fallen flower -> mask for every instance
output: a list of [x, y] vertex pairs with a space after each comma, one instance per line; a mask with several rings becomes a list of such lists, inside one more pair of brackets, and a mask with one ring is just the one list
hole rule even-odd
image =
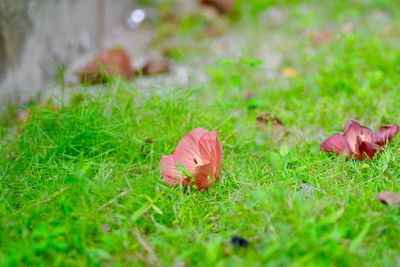
[[336, 134], [333, 135], [323, 142], [321, 149], [326, 152], [332, 152], [338, 154], [344, 154], [357, 160], [362, 160], [366, 158], [373, 159], [374, 155], [381, 150], [384, 145], [395, 137], [399, 131], [398, 125], [394, 124], [386, 126], [382, 126], [379, 130], [374, 133], [372, 130], [367, 127], [361, 125], [357, 122], [351, 121], [346, 125], [344, 135]]
[[175, 149], [174, 154], [170, 155], [162, 156], [160, 164], [161, 173], [164, 177], [164, 181], [171, 185], [185, 185], [189, 186], [194, 184], [200, 189], [208, 189], [211, 184], [219, 180], [220, 168], [223, 157], [223, 151], [219, 139], [217, 131], [209, 131], [202, 128], [194, 129], [181, 139]]
[[377, 195], [377, 200], [381, 201], [383, 204], [388, 205], [394, 205], [392, 204], [400, 205], [400, 194], [398, 193], [397, 193], [386, 191], [387, 192], [383, 192]]
[[104, 82], [107, 78], [112, 77], [122, 77], [126, 79], [130, 79], [134, 73], [131, 63], [130, 57], [124, 49], [120, 48], [111, 48], [113, 49], [104, 50], [102, 51], [82, 69], [78, 72], [81, 82], [95, 83]]
[[399, 130], [399, 128], [397, 124], [392, 124], [394, 125], [387, 125], [381, 126], [379, 130], [375, 133], [375, 143], [380, 146], [383, 146], [388, 142], [392, 141], [394, 137], [398, 134]]

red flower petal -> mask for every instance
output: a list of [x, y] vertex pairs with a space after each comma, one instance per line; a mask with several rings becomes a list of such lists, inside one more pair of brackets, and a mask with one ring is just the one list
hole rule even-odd
[[325, 140], [321, 146], [321, 149], [326, 152], [333, 152], [339, 154], [345, 154], [349, 155], [351, 151], [351, 149], [344, 136], [343, 136], [339, 134], [334, 134], [326, 140]]
[[361, 126], [358, 122], [352, 121], [350, 121], [347, 125], [345, 129], [345, 131], [343, 135], [345, 138], [350, 147], [352, 152], [358, 154], [359, 152], [357, 149], [357, 140], [358, 136], [362, 141], [370, 142], [373, 142], [374, 138], [372, 131], [367, 127], [363, 126]]
[[218, 131], [210, 131], [202, 136], [199, 144], [200, 152], [202, 159], [205, 164], [210, 163], [210, 169], [211, 173], [210, 174], [216, 181], [219, 177], [219, 173], [223, 157], [222, 145], [219, 140]]
[[368, 158], [372, 160], [374, 156], [378, 150], [379, 146], [374, 143], [365, 141], [360, 141], [358, 148], [359, 150], [359, 156], [358, 154], [359, 159], [363, 159], [367, 157]]
[[211, 163], [201, 166], [199, 166], [195, 175], [195, 182], [194, 182], [199, 189], [208, 189], [213, 182], [217, 180], [217, 178], [213, 176], [213, 168]]
[[380, 128], [374, 135], [374, 141], [377, 145], [382, 146], [383, 146], [388, 142], [392, 141], [394, 137], [398, 134], [399, 130], [399, 126], [397, 124], [393, 124], [391, 125], [387, 125], [380, 127]]

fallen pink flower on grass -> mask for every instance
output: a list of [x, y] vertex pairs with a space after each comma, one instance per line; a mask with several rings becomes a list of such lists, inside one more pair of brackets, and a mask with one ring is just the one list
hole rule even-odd
[[211, 184], [219, 180], [221, 163], [223, 158], [223, 152], [217, 131], [209, 131], [202, 128], [198, 128], [190, 132], [180, 140], [172, 155], [163, 155], [160, 164], [161, 173], [164, 177], [164, 181], [169, 184], [174, 186], [179, 185], [184, 185], [189, 186], [194, 184], [200, 189], [208, 189]]
[[80, 81], [83, 83], [91, 83], [89, 84], [101, 83], [105, 81], [111, 77], [121, 77], [128, 80], [134, 76], [134, 72], [129, 54], [125, 50], [121, 48], [110, 48], [112, 49], [103, 50], [83, 68], [79, 72]]
[[326, 152], [330, 152], [338, 154], [344, 154], [357, 160], [362, 160], [367, 158], [372, 159], [376, 153], [381, 151], [381, 148], [391, 141], [399, 133], [399, 126], [395, 124], [383, 126], [375, 132], [368, 128], [359, 124], [358, 122], [350, 121], [345, 128], [344, 134], [335, 134], [325, 140], [321, 146], [321, 149]]
[[382, 202], [383, 204], [388, 205], [400, 205], [400, 194], [398, 193], [387, 191], [385, 192], [383, 192], [377, 195], [376, 199]]

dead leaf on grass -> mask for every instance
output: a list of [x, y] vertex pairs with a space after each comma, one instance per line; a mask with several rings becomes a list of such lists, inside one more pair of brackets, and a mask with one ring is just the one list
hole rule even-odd
[[153, 75], [157, 74], [166, 73], [170, 72], [170, 64], [165, 60], [149, 60], [143, 67], [140, 72], [142, 74], [147, 76], [148, 75]]
[[220, 14], [224, 14], [229, 12], [233, 9], [235, 2], [234, 0], [201, 0], [200, 3], [205, 6], [210, 6], [216, 9]]
[[329, 44], [333, 42], [335, 36], [333, 32], [329, 30], [319, 30], [321, 31], [309, 30], [311, 31], [306, 31], [304, 34], [304, 36], [309, 37], [311, 38], [311, 42], [314, 47], [319, 47], [317, 46], [325, 45]]
[[277, 117], [268, 112], [262, 112], [257, 116], [256, 121], [257, 127], [260, 131], [264, 132], [268, 130], [269, 129], [269, 125], [271, 125], [273, 131], [282, 131], [284, 127], [284, 125], [282, 121]]

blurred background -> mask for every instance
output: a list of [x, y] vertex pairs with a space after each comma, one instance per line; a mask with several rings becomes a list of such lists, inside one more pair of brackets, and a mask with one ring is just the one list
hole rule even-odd
[[[83, 80], [79, 76], [91, 60], [95, 60], [99, 52], [118, 47], [128, 56], [134, 71], [154, 72], [173, 72], [170, 80], [187, 82], [189, 76], [202, 76], [194, 66], [203, 66], [219, 58], [247, 56], [262, 59], [265, 77], [274, 77], [276, 71], [281, 72], [298, 42], [309, 42], [310, 49], [330, 42], [340, 35], [357, 31], [362, 32], [374, 31], [396, 42], [399, 40], [397, 12], [400, 2], [395, 0], [311, 1], [289, 0], [255, 0], [251, 1], [237, 0], [117, 0], [0, 0], [0, 104], [9, 100], [27, 102], [32, 96], [60, 83], [61, 79], [69, 84], [76, 84]], [[296, 71], [287, 67], [284, 71], [287, 75], [295, 75]], [[143, 71], [143, 67], [149, 64]]]
[[26, 96], [30, 96], [42, 89], [47, 88], [57, 75], [57, 68], [69, 67], [77, 60], [90, 54], [94, 54], [100, 49], [118, 44], [133, 52], [143, 50], [151, 38], [149, 33], [145, 30], [130, 31], [125, 22], [129, 15], [129, 12], [139, 5], [136, 1], [128, 0], [113, 1], [109, 0], [64, 0], [60, 1], [46, 0], [41, 1], [31, 0], [1, 0], [0, 5], [0, 99], [12, 98], [17, 99], [21, 98], [26, 100]]

